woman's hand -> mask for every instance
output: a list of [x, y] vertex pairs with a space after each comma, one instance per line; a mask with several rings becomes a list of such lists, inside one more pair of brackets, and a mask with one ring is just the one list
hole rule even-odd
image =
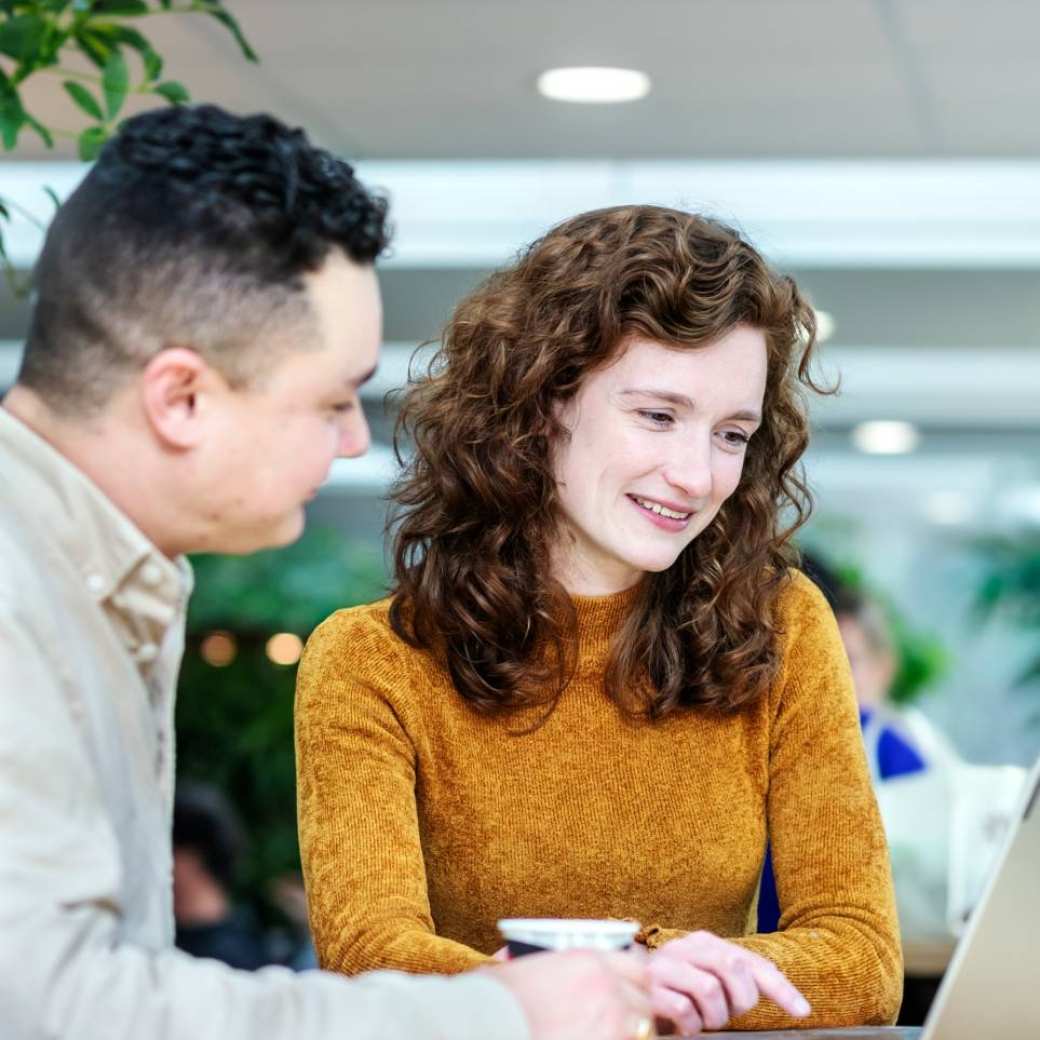
[[723, 1028], [729, 1020], [753, 1008], [763, 996], [769, 998], [792, 1017], [806, 1017], [811, 1010], [807, 1001], [770, 960], [708, 932], [698, 931], [668, 942], [650, 954], [648, 969], [651, 1000], [655, 1016], [672, 1021], [684, 1035]]

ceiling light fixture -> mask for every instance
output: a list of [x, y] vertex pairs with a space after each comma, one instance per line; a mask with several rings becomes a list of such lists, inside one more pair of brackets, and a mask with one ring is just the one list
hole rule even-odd
[[540, 93], [549, 99], [579, 103], [616, 103], [638, 100], [650, 93], [651, 85], [649, 75], [639, 70], [609, 67], [567, 67], [547, 70], [538, 77], [537, 86]]
[[880, 420], [863, 422], [854, 427], [851, 433], [851, 439], [855, 447], [863, 453], [893, 455], [911, 453], [917, 446], [921, 436], [913, 424], [902, 421]]

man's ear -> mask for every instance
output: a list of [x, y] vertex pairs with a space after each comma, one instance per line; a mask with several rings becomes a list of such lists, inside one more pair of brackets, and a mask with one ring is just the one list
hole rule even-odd
[[194, 350], [182, 347], [170, 347], [162, 350], [149, 361], [141, 376], [142, 404], [149, 423], [160, 439], [173, 449], [187, 449], [196, 446], [203, 437], [205, 422], [212, 396], [228, 388], [225, 379]]

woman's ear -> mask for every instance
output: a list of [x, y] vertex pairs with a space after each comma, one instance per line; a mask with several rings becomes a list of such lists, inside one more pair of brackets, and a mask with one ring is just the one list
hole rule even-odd
[[195, 351], [184, 347], [170, 347], [162, 350], [149, 361], [141, 377], [142, 405], [149, 424], [163, 443], [173, 449], [188, 449], [197, 445], [203, 436], [210, 397], [228, 388], [225, 379]]

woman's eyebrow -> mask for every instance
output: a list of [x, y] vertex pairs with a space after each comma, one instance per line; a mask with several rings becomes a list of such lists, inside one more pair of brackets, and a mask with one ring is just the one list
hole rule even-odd
[[684, 407], [693, 408], [693, 402], [688, 396], [668, 390], [648, 387], [646, 388], [628, 388], [618, 392], [618, 396], [647, 396], [666, 401]]
[[[673, 391], [660, 388], [647, 387], [643, 388], [627, 388], [618, 392], [618, 396], [645, 396], [650, 397], [690, 409], [695, 407], [693, 400], [687, 396]], [[761, 414], [754, 410], [740, 410], [727, 417], [730, 419], [747, 421], [757, 424], [761, 422]]]

